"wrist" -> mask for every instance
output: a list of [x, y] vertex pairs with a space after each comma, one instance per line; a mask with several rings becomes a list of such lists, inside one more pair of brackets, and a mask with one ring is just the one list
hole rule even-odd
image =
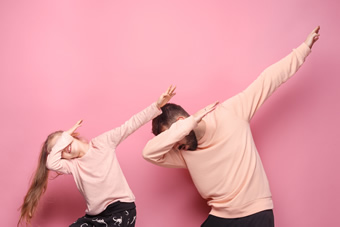
[[310, 50], [312, 48], [312, 44], [310, 43], [306, 40], [304, 43], [305, 44], [309, 47]]
[[157, 101], [155, 104], [158, 109], [161, 110], [161, 106], [162, 107]]

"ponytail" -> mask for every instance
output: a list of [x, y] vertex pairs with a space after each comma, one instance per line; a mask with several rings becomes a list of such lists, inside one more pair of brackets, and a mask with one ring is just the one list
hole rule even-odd
[[17, 226], [22, 222], [25, 222], [26, 224], [30, 224], [32, 218], [37, 208], [39, 201], [41, 197], [45, 192], [47, 188], [49, 171], [46, 166], [47, 157], [50, 151], [50, 147], [49, 143], [56, 135], [61, 133], [63, 131], [56, 131], [48, 136], [42, 147], [38, 162], [38, 165], [33, 178], [29, 189], [24, 199], [24, 201], [20, 209], [21, 213]]

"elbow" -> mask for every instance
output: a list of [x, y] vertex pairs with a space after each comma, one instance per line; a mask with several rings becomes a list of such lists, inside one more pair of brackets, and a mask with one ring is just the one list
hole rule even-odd
[[57, 165], [56, 165], [53, 163], [47, 162], [46, 164], [46, 168], [50, 170], [54, 170], [53, 171], [57, 169]]
[[144, 159], [147, 161], [151, 162], [152, 160], [151, 156], [149, 154], [146, 149], [144, 149], [142, 154]]
[[147, 161], [153, 164], [160, 165], [158, 164], [162, 161], [158, 158], [160, 157], [157, 157], [153, 156], [150, 152], [146, 152], [148, 151], [144, 149], [143, 152], [143, 158]]
[[50, 170], [52, 169], [53, 165], [53, 163], [49, 160], [49, 156], [48, 155], [47, 160], [45, 164], [46, 168]]
[[46, 168], [49, 170], [55, 171], [59, 171], [61, 168], [61, 167], [60, 163], [56, 162], [47, 161], [46, 164]]
[[150, 140], [145, 146], [142, 152], [142, 155], [145, 160], [151, 162], [152, 160], [152, 150], [153, 150], [150, 145]]

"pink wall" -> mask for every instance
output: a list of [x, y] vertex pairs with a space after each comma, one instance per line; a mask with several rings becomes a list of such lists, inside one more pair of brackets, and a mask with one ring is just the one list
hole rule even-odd
[[[130, 116], [153, 102], [169, 84], [178, 85], [177, 94], [173, 101], [182, 104], [191, 113], [216, 100], [222, 101], [242, 90], [267, 66], [284, 56], [300, 44], [315, 26], [321, 25], [321, 37], [304, 67], [265, 104], [252, 121], [253, 132], [269, 178], [275, 205], [276, 226], [291, 227], [337, 226], [340, 200], [339, 161], [339, 73], [340, 2], [335, 0], [235, 1], [184, 1], [180, 0], [162, 1], [157, 0], [135, 1], [21, 1], [1, 0], [0, 5], [0, 47], [1, 159], [0, 169], [2, 186], [0, 190], [1, 205], [0, 218], [2, 226], [16, 226], [19, 214], [18, 209], [28, 188], [30, 178], [36, 166], [40, 146], [49, 132], [59, 129], [65, 129], [80, 119], [85, 119], [80, 132], [84, 137], [90, 138], [121, 124]], [[137, 198], [138, 213], [137, 226], [147, 227], [200, 226], [210, 210], [198, 194], [185, 170], [165, 169], [150, 164], [143, 160], [141, 152], [147, 140], [152, 137], [150, 122], [125, 141], [118, 149], [118, 156], [125, 174]], [[66, 226], [84, 214], [85, 204], [76, 188], [71, 176], [62, 176], [49, 182], [49, 187], [40, 204], [33, 226], [52, 227]]]

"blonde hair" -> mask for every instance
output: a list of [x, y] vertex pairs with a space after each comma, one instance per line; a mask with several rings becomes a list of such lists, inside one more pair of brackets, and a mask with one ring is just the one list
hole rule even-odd
[[24, 199], [24, 202], [20, 208], [21, 214], [17, 225], [18, 227], [20, 223], [25, 222], [26, 224], [30, 224], [32, 218], [36, 211], [39, 201], [41, 197], [45, 192], [47, 188], [49, 171], [46, 166], [47, 157], [51, 149], [50, 145], [51, 140], [55, 138], [55, 136], [60, 135], [63, 131], [57, 131], [50, 134], [45, 141], [42, 146], [38, 162], [37, 168], [33, 176], [30, 187]]

